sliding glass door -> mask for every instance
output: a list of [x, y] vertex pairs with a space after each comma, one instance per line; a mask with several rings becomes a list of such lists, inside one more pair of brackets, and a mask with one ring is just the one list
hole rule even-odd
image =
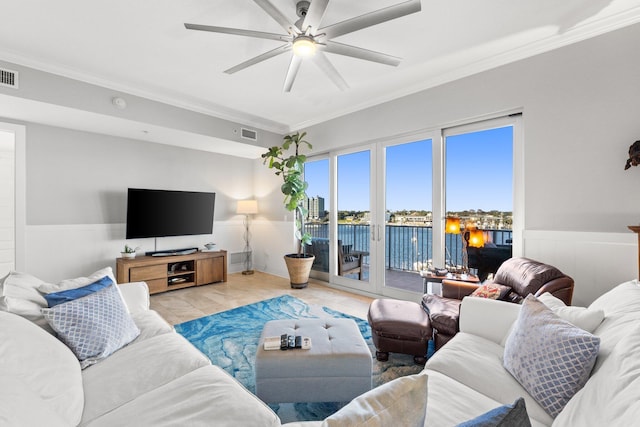
[[372, 208], [373, 204], [372, 173], [375, 154], [372, 148], [368, 147], [360, 150], [343, 152], [336, 154], [336, 200], [337, 204], [335, 216], [334, 249], [337, 261], [332, 280], [337, 283], [353, 288], [368, 291], [376, 292], [371, 286], [376, 283], [374, 275], [375, 271], [371, 269], [372, 262], [375, 258], [371, 251], [371, 245], [375, 240], [375, 216]]
[[433, 253], [432, 162], [432, 139], [426, 138], [414, 142], [394, 143], [382, 147], [384, 163], [384, 203], [379, 214], [384, 216], [384, 232], [381, 236], [383, 241], [384, 253], [383, 286], [387, 288], [421, 293], [423, 287], [422, 280], [418, 273], [432, 263]]
[[483, 280], [490, 274], [495, 272], [501, 263], [512, 256], [513, 251], [514, 193], [514, 120], [504, 119], [456, 128], [446, 129], [444, 133], [445, 155], [446, 217], [459, 219], [460, 230], [445, 236], [446, 265], [449, 269], [464, 270], [469, 269]]
[[[352, 149], [328, 153], [325, 158], [311, 158], [307, 164], [306, 176], [309, 183], [309, 230], [314, 237], [313, 252], [322, 256], [314, 265], [314, 274], [335, 284], [377, 294], [399, 298], [408, 298], [423, 292], [423, 282], [419, 272], [431, 267], [470, 268], [484, 275], [496, 269], [496, 264], [508, 256], [521, 254], [520, 232], [523, 222], [523, 170], [520, 116], [516, 115], [456, 127], [436, 129], [383, 141]], [[463, 224], [462, 233], [445, 234], [446, 217], [455, 217]], [[465, 238], [473, 227], [482, 234], [482, 244], [470, 244]]]

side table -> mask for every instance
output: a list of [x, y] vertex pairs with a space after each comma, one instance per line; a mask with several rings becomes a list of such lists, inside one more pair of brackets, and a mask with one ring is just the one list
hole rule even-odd
[[441, 284], [444, 279], [462, 281], [472, 283], [480, 283], [478, 276], [470, 274], [449, 273], [445, 275], [437, 275], [427, 270], [420, 271], [420, 275], [423, 279], [423, 294], [434, 294], [441, 295], [442, 291]]

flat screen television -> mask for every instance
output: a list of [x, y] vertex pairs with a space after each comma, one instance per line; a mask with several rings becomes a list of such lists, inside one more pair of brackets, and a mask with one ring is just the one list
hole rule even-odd
[[213, 228], [215, 201], [215, 193], [187, 191], [177, 191], [129, 188], [127, 199], [126, 239], [208, 234], [212, 234]]

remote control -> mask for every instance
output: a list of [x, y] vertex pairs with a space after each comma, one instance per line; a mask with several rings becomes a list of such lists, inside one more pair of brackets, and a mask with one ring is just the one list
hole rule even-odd
[[311, 339], [308, 337], [303, 337], [302, 339], [302, 343], [301, 348], [307, 350], [311, 348]]
[[291, 348], [295, 348], [296, 340], [295, 341], [295, 336], [291, 335], [289, 335], [288, 338], [288, 348], [293, 349]]
[[288, 348], [288, 335], [286, 334], [282, 334], [280, 338], [280, 349], [283, 350], [287, 350]]

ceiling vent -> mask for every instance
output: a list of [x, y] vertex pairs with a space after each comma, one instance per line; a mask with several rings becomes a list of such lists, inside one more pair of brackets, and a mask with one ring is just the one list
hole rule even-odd
[[257, 141], [257, 131], [243, 128], [241, 128], [241, 137], [244, 139], [248, 139], [253, 141]]
[[9, 87], [13, 88], [18, 89], [18, 72], [16, 71], [0, 68], [0, 86]]

